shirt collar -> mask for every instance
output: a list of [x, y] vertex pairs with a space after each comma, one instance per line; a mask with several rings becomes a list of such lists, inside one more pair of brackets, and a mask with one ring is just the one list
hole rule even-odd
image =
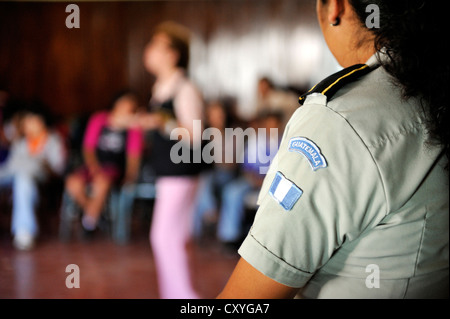
[[380, 65], [380, 61], [385, 62], [387, 62], [389, 57], [388, 56], [385, 48], [383, 48], [379, 51], [378, 51], [369, 58], [365, 64], [372, 68], [378, 67]]

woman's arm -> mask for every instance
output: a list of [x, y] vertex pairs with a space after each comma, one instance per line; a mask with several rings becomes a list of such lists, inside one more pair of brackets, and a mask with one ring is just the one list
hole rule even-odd
[[88, 148], [84, 148], [83, 151], [83, 156], [85, 164], [91, 174], [95, 175], [99, 170], [100, 169], [100, 165], [97, 159], [95, 152], [95, 150], [92, 150]]
[[140, 167], [141, 160], [141, 156], [131, 155], [127, 155], [126, 164], [126, 169], [123, 184], [131, 184], [135, 182], [138, 176]]
[[135, 122], [137, 126], [144, 130], [157, 130], [162, 128], [164, 124], [163, 118], [161, 114], [154, 112], [147, 113], [139, 112], [135, 117]]
[[91, 174], [95, 174], [99, 170], [100, 166], [97, 159], [96, 154], [96, 149], [98, 141], [101, 131], [102, 127], [106, 124], [108, 116], [108, 112], [100, 112], [93, 115], [90, 119], [88, 123], [84, 137], [83, 144], [83, 157], [85, 164], [91, 173]]
[[124, 184], [131, 184], [135, 182], [138, 176], [140, 168], [141, 162], [142, 153], [144, 145], [144, 140], [143, 133], [141, 129], [137, 127], [129, 128], [127, 139], [126, 154], [126, 167], [124, 180]]
[[67, 156], [67, 152], [65, 147], [58, 133], [52, 133], [49, 137], [47, 142], [48, 144], [46, 155], [43, 165], [45, 170], [47, 171], [50, 176], [55, 177], [62, 176], [63, 173], [66, 166]]
[[177, 119], [178, 128], [180, 128], [188, 131], [190, 136], [191, 142], [197, 143], [197, 145], [201, 143], [201, 133], [203, 130], [202, 122], [197, 122], [200, 123], [200, 134], [196, 134], [194, 125], [194, 121], [199, 121], [203, 120], [203, 99], [200, 93], [193, 83], [188, 81], [183, 84], [176, 96], [174, 100], [174, 111], [176, 115]]
[[289, 287], [279, 283], [266, 276], [260, 272], [242, 258], [241, 258], [238, 263], [223, 291], [219, 294], [218, 299], [291, 299], [297, 294], [298, 288]]

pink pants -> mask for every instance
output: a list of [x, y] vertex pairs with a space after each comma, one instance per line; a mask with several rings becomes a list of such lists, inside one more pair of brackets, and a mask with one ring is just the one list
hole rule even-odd
[[156, 185], [156, 189], [157, 195], [153, 215], [152, 225], [150, 231], [150, 241], [152, 248], [157, 272], [160, 296], [163, 299], [197, 299], [198, 297], [194, 289], [192, 284], [186, 245], [191, 235], [194, 207], [197, 188], [197, 177], [162, 177], [157, 180]]

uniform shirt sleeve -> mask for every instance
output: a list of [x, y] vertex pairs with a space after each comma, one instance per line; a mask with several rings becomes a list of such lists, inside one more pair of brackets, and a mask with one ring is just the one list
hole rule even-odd
[[[367, 148], [351, 125], [339, 114], [327, 107], [325, 96], [308, 97], [307, 103], [296, 111], [286, 127], [278, 154], [272, 163], [261, 190], [259, 201], [260, 206], [253, 225], [239, 252], [243, 258], [262, 273], [278, 282], [291, 287], [302, 288], [319, 268], [325, 265], [330, 258], [345, 242], [354, 240], [379, 222], [386, 214], [387, 209], [383, 186], [376, 166]], [[269, 192], [277, 172], [303, 192], [288, 211]], [[327, 167], [314, 170], [306, 156], [296, 151], [289, 151], [289, 140], [298, 137], [307, 138], [317, 146], [326, 161]]]

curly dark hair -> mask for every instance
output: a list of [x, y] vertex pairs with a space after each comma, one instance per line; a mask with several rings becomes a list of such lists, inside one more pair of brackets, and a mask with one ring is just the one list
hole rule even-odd
[[370, 29], [375, 36], [375, 46], [377, 50], [385, 49], [388, 56], [387, 61], [380, 61], [385, 70], [396, 79], [397, 83], [402, 89], [404, 99], [415, 97], [420, 99], [426, 121], [427, 128], [430, 138], [429, 143], [442, 147], [445, 153], [449, 159], [449, 79], [450, 69], [448, 51], [449, 42], [445, 40], [448, 35], [448, 24], [446, 15], [446, 8], [435, 1], [428, 0], [348, 0], [354, 9], [364, 27], [369, 14], [365, 9], [372, 3], [378, 6], [380, 13], [379, 28]]

